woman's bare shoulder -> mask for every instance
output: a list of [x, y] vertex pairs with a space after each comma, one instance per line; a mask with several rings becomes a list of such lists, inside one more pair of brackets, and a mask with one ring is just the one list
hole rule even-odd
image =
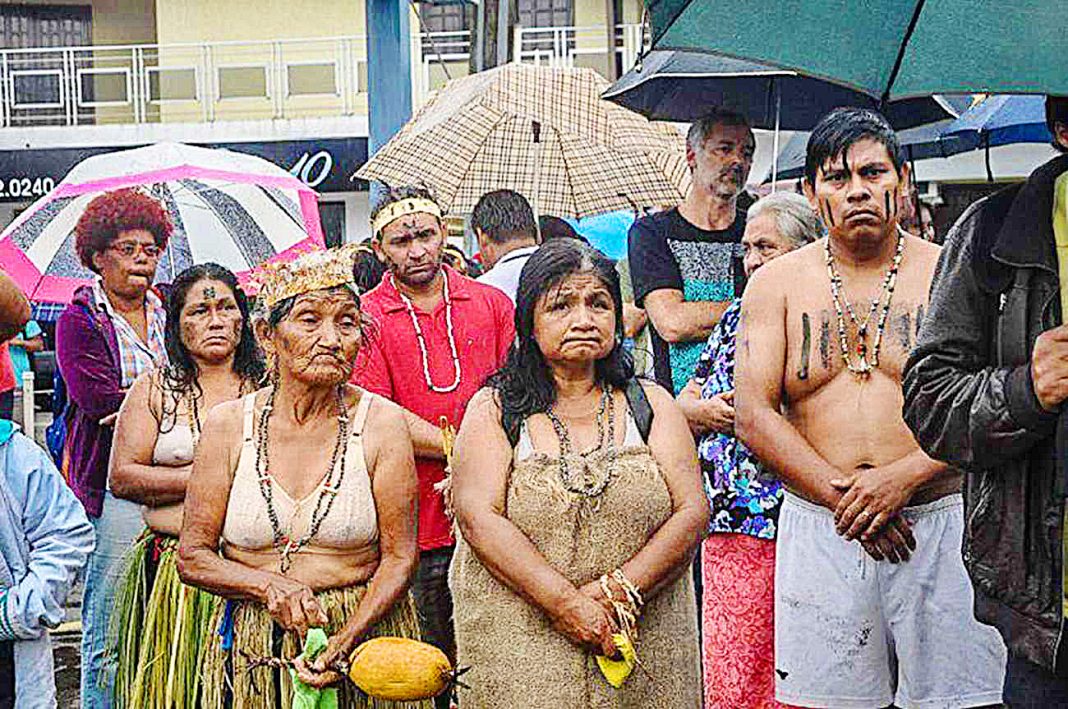
[[359, 392], [359, 397], [371, 397], [367, 415], [367, 420], [376, 431], [379, 427], [387, 429], [402, 428], [407, 432], [407, 427], [404, 416], [404, 409], [396, 403], [384, 397], [376, 395], [360, 388], [350, 385], [351, 388]]

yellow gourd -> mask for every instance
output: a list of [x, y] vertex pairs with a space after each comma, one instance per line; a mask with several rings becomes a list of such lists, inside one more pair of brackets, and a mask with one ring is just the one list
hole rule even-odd
[[366, 641], [356, 648], [350, 659], [349, 677], [364, 692], [374, 698], [396, 701], [412, 701], [432, 698], [447, 690], [455, 678], [455, 674], [446, 655], [439, 649], [431, 645], [414, 640], [394, 637], [380, 637]]

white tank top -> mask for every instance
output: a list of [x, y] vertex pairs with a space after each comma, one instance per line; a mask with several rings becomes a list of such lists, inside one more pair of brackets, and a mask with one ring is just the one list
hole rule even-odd
[[[328, 514], [305, 551], [344, 551], [369, 546], [378, 540], [377, 515], [361, 439], [363, 427], [374, 395], [364, 391], [353, 418], [351, 432], [345, 455], [345, 475]], [[223, 544], [251, 551], [273, 549], [273, 530], [255, 468], [256, 450], [254, 413], [255, 393], [243, 397], [244, 409], [243, 440], [238, 463], [231, 489], [222, 535]], [[282, 531], [292, 539], [299, 539], [308, 531], [320, 491], [328, 476], [324, 476], [323, 482], [302, 499], [295, 500], [271, 477], [272, 500]]]

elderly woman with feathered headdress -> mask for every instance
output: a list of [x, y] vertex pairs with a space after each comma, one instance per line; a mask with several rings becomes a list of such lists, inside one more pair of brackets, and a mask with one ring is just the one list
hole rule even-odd
[[[179, 573], [184, 581], [229, 599], [217, 615], [222, 642], [213, 642], [204, 654], [202, 706], [289, 707], [294, 683], [276, 660], [297, 658], [309, 628], [323, 628], [330, 641], [314, 662], [295, 661], [299, 680], [320, 688], [340, 681], [339, 670], [360, 641], [378, 635], [417, 637], [417, 621], [407, 590], [417, 560], [415, 518], [417, 486], [411, 442], [402, 412], [394, 404], [347, 383], [367, 329], [352, 280], [352, 252], [316, 252], [275, 268], [264, 277], [254, 318], [255, 331], [268, 360], [269, 385], [240, 399], [215, 407], [206, 418], [188, 489], [179, 552]], [[340, 686], [341, 707], [380, 706], [348, 685]]]

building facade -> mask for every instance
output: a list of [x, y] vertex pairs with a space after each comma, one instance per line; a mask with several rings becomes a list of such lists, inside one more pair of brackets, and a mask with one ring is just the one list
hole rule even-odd
[[[284, 167], [320, 192], [322, 221], [329, 243], [358, 240], [368, 236], [368, 186], [349, 179], [368, 157], [368, 111], [366, 26], [363, 0], [26, 0], [0, 3], [0, 228], [59, 181], [74, 164], [89, 155], [167, 140], [229, 148], [262, 156]], [[610, 77], [631, 67], [642, 45], [640, 0], [541, 0], [518, 0], [513, 42], [514, 60], [545, 64], [592, 67]], [[411, 14], [412, 98], [416, 107], [447, 80], [468, 74], [475, 21], [474, 5], [423, 5]], [[611, 14], [616, 24], [610, 36], [606, 25]]]

